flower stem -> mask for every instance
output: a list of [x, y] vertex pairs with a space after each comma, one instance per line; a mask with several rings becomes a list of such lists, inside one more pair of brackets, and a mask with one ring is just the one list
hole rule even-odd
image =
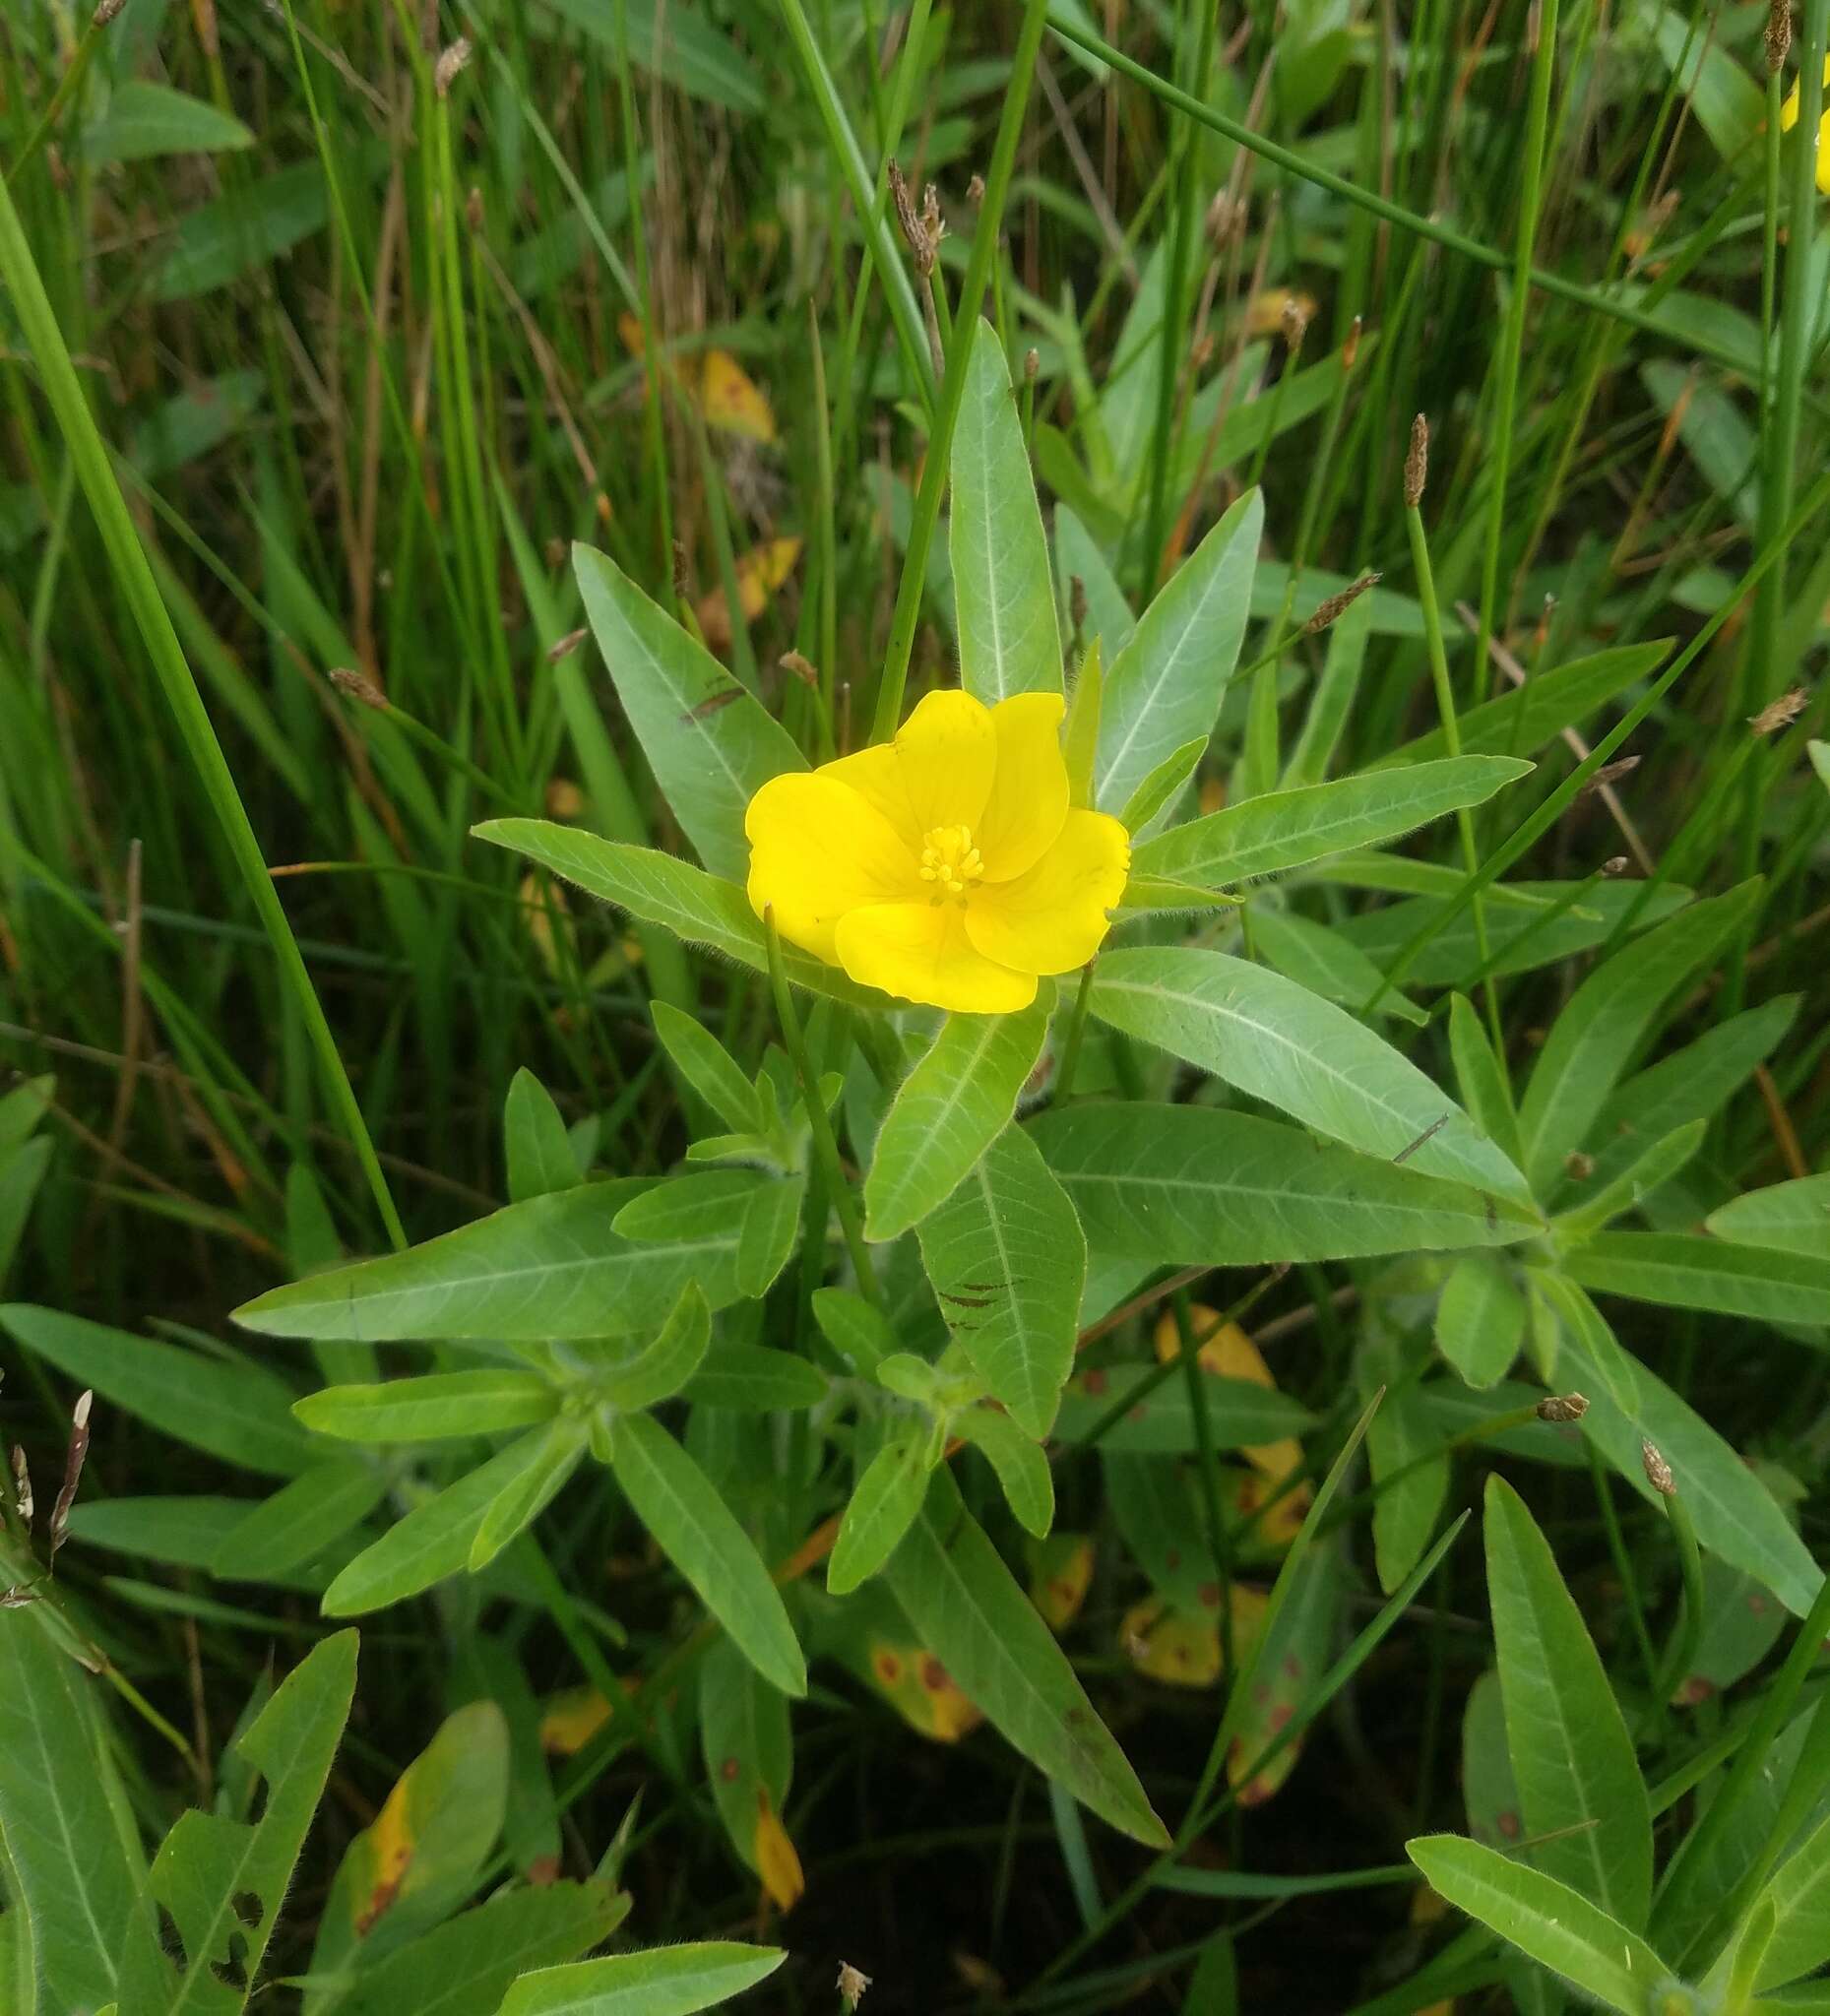
[[1051, 1107], [1065, 1102], [1071, 1093], [1088, 1018], [1094, 963], [1090, 961], [1083, 969], [1071, 1011], [1068, 1032], [1060, 1065], [1049, 1101]]
[[862, 1292], [880, 1308], [884, 1302], [864, 1236], [857, 1202], [841, 1165], [837, 1143], [808, 1054], [801, 1026], [790, 994], [782, 958], [780, 938], [771, 909], [765, 914], [770, 978], [782, 1035], [805, 1101], [813, 1146], [828, 1192], [833, 1201]]

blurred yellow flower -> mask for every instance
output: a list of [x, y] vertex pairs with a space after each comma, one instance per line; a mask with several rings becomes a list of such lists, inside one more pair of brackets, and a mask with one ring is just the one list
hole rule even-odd
[[[1820, 121], [1818, 137], [1815, 175], [1817, 186], [1822, 193], [1830, 194], [1830, 115]], [[1790, 131], [1797, 124], [1799, 112], [1801, 83], [1796, 82], [1782, 108], [1781, 122], [1783, 130]], [[1826, 58], [1824, 76], [1825, 87], [1830, 87], [1830, 58]]]
[[745, 825], [752, 851], [747, 895], [759, 915], [772, 909], [781, 935], [860, 982], [911, 1001], [959, 1012], [990, 1014], [1022, 1009], [1035, 998], [1039, 976], [1063, 974], [1088, 962], [1103, 941], [1129, 873], [1129, 838], [1116, 818], [1069, 807], [1069, 784], [1058, 732], [1065, 705], [1059, 695], [1029, 693], [988, 708], [961, 691], [927, 694], [893, 740], [807, 772], [782, 774], [764, 785], [749, 802]]

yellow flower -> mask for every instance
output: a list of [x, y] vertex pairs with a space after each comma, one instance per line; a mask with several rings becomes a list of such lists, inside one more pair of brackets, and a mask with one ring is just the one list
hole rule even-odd
[[1026, 1007], [1036, 995], [1039, 976], [1062, 974], [1086, 963], [1102, 943], [1129, 873], [1129, 839], [1117, 819], [1069, 806], [1069, 784], [1057, 734], [1065, 707], [1059, 694], [1024, 694], [989, 709], [961, 691], [926, 695], [894, 739], [814, 770], [778, 776], [754, 793], [744, 825], [752, 850], [747, 895], [759, 915], [772, 909], [780, 934], [856, 980], [907, 1000], [966, 1013], [1002, 1013]]
[[[1819, 191], [1830, 195], [1830, 115], [1820, 121], [1818, 137], [1815, 177]], [[1797, 124], [1799, 112], [1801, 83], [1796, 82], [1782, 109], [1781, 123], [1783, 130], [1789, 131]], [[1830, 87], [1830, 58], [1826, 58], [1824, 73], [1825, 86]]]

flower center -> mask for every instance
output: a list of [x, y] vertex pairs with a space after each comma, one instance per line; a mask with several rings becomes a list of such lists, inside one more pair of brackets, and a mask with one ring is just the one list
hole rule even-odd
[[982, 878], [984, 867], [978, 849], [974, 845], [970, 828], [962, 825], [931, 828], [924, 836], [919, 870], [921, 879], [935, 886], [931, 901], [937, 904], [950, 896], [963, 900], [972, 884]]

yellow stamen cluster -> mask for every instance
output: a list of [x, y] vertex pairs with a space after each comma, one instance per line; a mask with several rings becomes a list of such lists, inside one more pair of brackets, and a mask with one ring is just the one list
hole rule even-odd
[[984, 869], [979, 850], [974, 845], [970, 828], [957, 825], [932, 828], [925, 834], [919, 867], [920, 880], [938, 885], [931, 901], [937, 904], [949, 895], [964, 899], [970, 885], [982, 877]]

